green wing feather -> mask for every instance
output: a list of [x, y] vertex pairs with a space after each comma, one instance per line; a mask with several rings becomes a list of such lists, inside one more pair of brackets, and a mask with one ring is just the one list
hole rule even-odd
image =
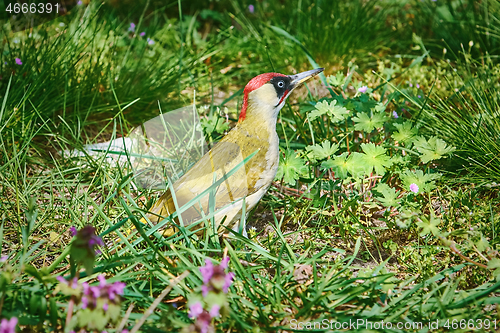
[[[268, 164], [266, 156], [269, 146], [268, 135], [263, 137], [262, 133], [258, 136], [241, 128], [237, 131], [236, 128], [231, 131], [178, 180], [173, 185], [178, 208], [182, 206], [210, 187], [213, 182], [219, 180], [255, 151], [260, 148], [258, 153], [232, 175], [225, 180], [216, 190], [215, 211], [237, 200], [255, 193], [262, 186], [256, 187], [257, 183]], [[154, 205], [148, 217], [154, 224], [176, 211], [171, 193], [168, 189]], [[200, 201], [181, 214], [183, 223], [187, 225], [201, 218], [200, 209], [203, 209], [205, 216], [209, 211], [209, 194], [200, 197]]]

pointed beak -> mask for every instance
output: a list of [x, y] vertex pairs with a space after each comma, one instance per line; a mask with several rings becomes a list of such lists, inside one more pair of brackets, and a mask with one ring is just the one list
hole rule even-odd
[[322, 72], [325, 68], [317, 68], [319, 69], [315, 69], [300, 73], [295, 75], [291, 75], [289, 76], [292, 81], [291, 82], [292, 87], [295, 88], [310, 78], [311, 78]]

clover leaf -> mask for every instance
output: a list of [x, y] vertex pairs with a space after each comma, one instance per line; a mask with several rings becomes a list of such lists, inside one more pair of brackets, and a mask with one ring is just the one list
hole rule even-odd
[[336, 144], [331, 144], [331, 142], [327, 140], [325, 140], [322, 144], [318, 144], [312, 145], [306, 147], [307, 155], [312, 161], [315, 161], [325, 159], [329, 157], [335, 153], [338, 149], [340, 147]]
[[422, 228], [421, 232], [420, 233], [421, 236], [431, 233], [435, 236], [439, 235], [440, 231], [437, 227], [441, 222], [441, 220], [433, 215], [431, 215], [430, 219], [423, 217], [422, 216], [422, 220], [416, 223], [418, 227]]
[[410, 144], [416, 136], [418, 132], [418, 128], [412, 127], [411, 121], [407, 121], [401, 124], [395, 123], [394, 126], [399, 130], [393, 134], [393, 137], [396, 141], [404, 143], [406, 145]]
[[297, 153], [292, 150], [286, 150], [284, 158], [280, 153], [280, 161], [277, 173], [275, 179], [282, 179], [287, 183], [293, 186], [296, 184], [296, 180], [301, 176], [305, 174], [307, 170], [307, 166], [305, 164], [305, 160], [297, 156]]
[[344, 180], [348, 178], [347, 160], [349, 156], [348, 152], [345, 152], [341, 154], [341, 155], [333, 157], [333, 158], [322, 163], [321, 166], [322, 169], [329, 169], [331, 168], [335, 175], [337, 177]]
[[336, 105], [338, 100], [334, 100], [329, 103], [326, 101], [316, 103], [315, 108], [317, 108], [309, 113], [309, 119], [312, 120], [323, 115], [328, 115], [330, 119], [334, 122], [339, 122], [345, 119], [350, 112], [345, 107]]
[[380, 102], [375, 105], [375, 106], [372, 110], [379, 113], [382, 112], [384, 112], [386, 108], [386, 105], [383, 103]]
[[445, 154], [446, 155], [456, 150], [456, 148], [447, 145], [445, 141], [434, 136], [427, 140], [423, 137], [419, 137], [415, 140], [414, 144], [417, 150], [422, 154], [420, 158], [423, 164], [427, 163], [430, 161], [439, 159], [446, 158]]
[[214, 115], [210, 115], [205, 118], [200, 118], [200, 122], [206, 134], [211, 134], [215, 132], [221, 134], [222, 134], [230, 128], [228, 123], [226, 122], [224, 118], [220, 117], [216, 114], [212, 114]]
[[436, 173], [429, 174], [424, 174], [422, 170], [410, 171], [412, 170], [405, 170], [400, 176], [404, 188], [408, 191], [410, 191], [410, 187], [413, 183], [418, 186], [418, 193], [424, 193], [432, 191], [435, 187], [434, 180], [440, 178], [442, 174]]
[[374, 186], [374, 190], [381, 194], [382, 194], [383, 197], [375, 197], [375, 199], [381, 202], [383, 206], [388, 207], [393, 207], [398, 206], [401, 200], [397, 198], [399, 193], [400, 192], [395, 190], [395, 189], [384, 183], [379, 183], [375, 188]]
[[367, 132], [370, 132], [377, 128], [379, 128], [383, 126], [385, 118], [385, 115], [381, 113], [376, 113], [371, 116], [373, 117], [369, 117], [366, 113], [361, 113], [351, 119], [355, 122], [354, 130], [359, 130]]
[[374, 168], [377, 175], [384, 175], [386, 171], [386, 167], [390, 167], [393, 163], [390, 158], [390, 157], [386, 155], [386, 149], [380, 146], [377, 146], [373, 143], [364, 143], [360, 145], [364, 153], [362, 156], [362, 160], [364, 163], [368, 171], [368, 175]]
[[339, 70], [335, 76], [329, 76], [328, 79], [328, 83], [333, 86], [336, 87], [338, 87], [344, 84], [345, 80], [345, 75], [340, 71]]
[[324, 170], [330, 168], [334, 171], [335, 175], [341, 179], [348, 179], [348, 173], [355, 178], [363, 178], [367, 171], [365, 164], [363, 160], [363, 154], [356, 152], [354, 152], [349, 155], [348, 153], [344, 153], [329, 160], [322, 163], [321, 166]]

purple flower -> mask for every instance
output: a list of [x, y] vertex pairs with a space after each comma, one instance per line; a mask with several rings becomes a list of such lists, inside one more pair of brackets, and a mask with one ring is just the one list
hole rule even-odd
[[234, 277], [234, 273], [232, 272], [225, 274], [225, 278], [223, 288], [224, 293], [227, 293], [230, 286], [231, 286], [233, 277]]
[[410, 191], [415, 192], [413, 193], [418, 193], [419, 189], [418, 185], [414, 183], [413, 182], [410, 186]]
[[224, 269], [228, 268], [229, 258], [228, 256], [227, 256], [223, 258], [220, 264], [220, 268], [221, 267]]
[[[100, 237], [96, 235], [96, 231], [94, 227], [88, 225], [77, 231], [74, 239], [71, 245], [73, 254], [77, 251], [82, 252], [86, 252], [85, 255], [86, 258], [93, 258], [102, 252], [95, 247], [100, 246], [104, 246], [104, 243]], [[77, 228], [71, 228], [71, 233], [74, 234], [76, 229]]]
[[110, 300], [114, 300], [116, 297], [116, 295], [123, 295], [126, 284], [122, 282], [116, 282], [112, 284], [111, 284], [108, 289], [108, 297]]
[[104, 274], [100, 274], [98, 277], [99, 283], [99, 287], [101, 287], [101, 288], [105, 286], [106, 286], [107, 282], [106, 284], [106, 280]]
[[81, 299], [81, 302], [82, 306], [81, 304], [82, 309], [84, 309], [88, 307], [88, 298], [85, 296], [84, 295]]
[[[121, 300], [117, 295], [123, 295], [125, 283], [121, 282], [108, 283], [105, 278], [104, 274], [98, 275], [99, 285], [95, 286], [91, 286], [86, 282], [81, 283], [81, 289], [76, 278], [73, 279], [71, 288], [81, 292], [79, 295], [81, 296], [79, 304], [80, 303], [82, 309], [90, 308], [91, 309], [95, 309], [99, 300], [103, 300], [103, 310], [107, 312], [110, 304], [120, 304]], [[59, 275], [56, 279], [62, 283], [69, 284], [66, 280]], [[0, 333], [4, 333], [1, 330]]]
[[149, 38], [147, 38], [147, 42], [150, 46], [151, 45], [155, 44], [154, 40], [153, 40]]
[[213, 289], [212, 288], [204, 284], [201, 288], [203, 297], [206, 297], [207, 296], [209, 291]]
[[[57, 276], [56, 278], [59, 282], [69, 286], [69, 287], [73, 289], [77, 289], [78, 287], [78, 281], [76, 277], [71, 280], [71, 285], [70, 282], [65, 279], [65, 278], [61, 276]], [[1, 331], [0, 333], [2, 333]]]
[[194, 331], [197, 332], [204, 333], [208, 333], [210, 326], [211, 319], [212, 319], [210, 315], [207, 311], [203, 311], [198, 317], [194, 327], [198, 328]]
[[368, 89], [367, 86], [363, 86], [359, 88], [358, 91], [358, 92], [363, 93], [365, 93], [367, 90]]
[[399, 117], [396, 111], [394, 109], [393, 113], [393, 117], [396, 119], [399, 118]]
[[83, 282], [82, 284], [83, 290], [84, 295], [89, 295], [90, 293], [90, 287], [88, 283], [87, 282]]
[[191, 332], [213, 332], [215, 331], [211, 323], [212, 319], [220, 315], [221, 305], [219, 304], [214, 304], [209, 300], [214, 300], [214, 297], [222, 297], [223, 300], [226, 296], [223, 293], [227, 293], [235, 275], [233, 272], [226, 273], [225, 271], [228, 267], [230, 258], [228, 256], [224, 256], [219, 265], [214, 265], [209, 258], [205, 258], [205, 265], [199, 268], [202, 277], [203, 283], [201, 290], [203, 296], [210, 305], [210, 309], [205, 309], [200, 301], [197, 301], [190, 306], [189, 313], [190, 318], [196, 318], [196, 321], [190, 327], [188, 331]]
[[248, 7], [249, 12], [253, 14], [255, 10], [254, 5], [250, 4]]
[[421, 98], [421, 95], [417, 95], [418, 98]]
[[96, 299], [100, 297], [101, 295], [100, 288], [97, 286], [93, 286], [91, 287], [90, 288], [90, 295], [94, 297]]
[[7, 255], [3, 255], [5, 256], [1, 256], [0, 259], [0, 263], [2, 263], [6, 261], [7, 261], [8, 257]]
[[145, 36], [145, 32], [141, 32], [140, 35], [141, 37]]
[[71, 245], [79, 249], [84, 250], [84, 248], [89, 249], [90, 251], [94, 250], [95, 246], [102, 246], [105, 244], [100, 237], [96, 235], [96, 229], [92, 226], [88, 225], [77, 231], [74, 241]]
[[134, 23], [130, 23], [130, 25], [128, 29], [129, 32], [135, 32], [136, 25]]
[[88, 246], [92, 249], [93, 247], [97, 245], [99, 246], [103, 246], [104, 244], [102, 240], [99, 236], [95, 235], [92, 235], [89, 240], [88, 242]]
[[15, 329], [18, 322], [18, 320], [16, 317], [12, 317], [10, 320], [4, 319], [3, 318], [0, 322], [0, 333], [15, 333]]
[[84, 3], [80, 0], [77, 2], [77, 5], [81, 5]]
[[410, 81], [409, 86], [412, 87], [413, 87], [413, 85]]
[[70, 226], [70, 232], [72, 236], [76, 236], [77, 232], [77, 231], [76, 227], [72, 226], [71, 228]]
[[218, 316], [219, 316], [220, 305], [214, 304], [209, 313], [212, 318], [214, 318]]
[[199, 268], [203, 279], [203, 284], [201, 288], [203, 297], [206, 297], [210, 291], [220, 292], [221, 290], [225, 293], [227, 293], [230, 286], [235, 273], [225, 273], [224, 270], [228, 267], [229, 257], [224, 257], [219, 265], [214, 266], [210, 259], [206, 258], [206, 265]]
[[191, 305], [189, 309], [189, 317], [193, 319], [193, 318], [197, 318], [203, 311], [203, 305], [198, 301]]
[[20, 58], [15, 58], [15, 63], [18, 65], [22, 65], [22, 62]]
[[208, 284], [214, 273], [214, 267], [210, 259], [207, 258], [205, 262], [206, 262], [205, 266], [199, 268], [202, 275], [203, 280], [204, 284]]
[[416, 87], [416, 88], [420, 88], [420, 86], [417, 82]]

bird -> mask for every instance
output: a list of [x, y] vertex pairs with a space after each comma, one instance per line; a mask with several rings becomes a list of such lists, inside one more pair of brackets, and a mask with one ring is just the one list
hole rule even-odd
[[[205, 228], [204, 220], [216, 222], [212, 225], [218, 234], [226, 232], [222, 225], [247, 237], [246, 227], [243, 225], [249, 212], [254, 208], [270, 187], [277, 173], [279, 162], [279, 138], [276, 131], [276, 126], [278, 114], [293, 90], [309, 79], [322, 72], [325, 68], [319, 68], [292, 75], [286, 75], [278, 73], [265, 73], [252, 78], [243, 90], [244, 96], [237, 124], [197, 162], [181, 177], [170, 186], [152, 206], [140, 222], [147, 223], [146, 218], [154, 224], [159, 223], [188, 203], [193, 203], [188, 208], [184, 207], [175, 220], [176, 224], [181, 225], [198, 234], [203, 233]], [[164, 236], [172, 236], [177, 228], [171, 227], [162, 232]], [[242, 219], [243, 211], [246, 216]]]

